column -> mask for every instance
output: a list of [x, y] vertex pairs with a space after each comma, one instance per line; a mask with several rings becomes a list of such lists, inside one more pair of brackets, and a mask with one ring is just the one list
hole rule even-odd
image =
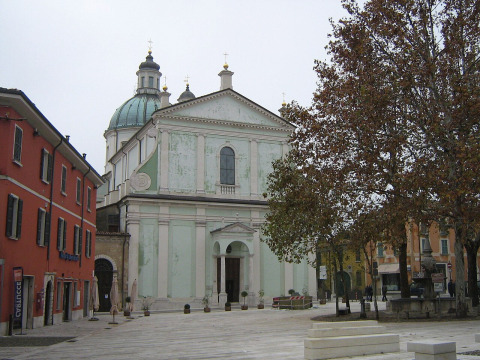
[[252, 228], [256, 231], [253, 234], [253, 274], [254, 274], [253, 278], [252, 291], [257, 295], [259, 290], [262, 288], [261, 283], [261, 249], [260, 235], [261, 229], [261, 223], [259, 218], [260, 216], [258, 211], [251, 211], [252, 223]]
[[257, 196], [258, 194], [258, 145], [257, 141], [252, 139], [251, 141], [250, 139], [250, 190], [251, 196]]
[[[206, 282], [205, 284], [206, 272], [205, 255], [206, 251], [205, 246], [205, 237], [206, 221], [196, 221], [196, 262], [195, 266], [196, 280], [196, 289], [195, 296], [198, 298], [202, 298], [205, 296]], [[205, 211], [205, 209], [198, 209], [197, 212], [203, 210], [203, 214]]]
[[158, 264], [158, 298], [168, 298], [168, 267], [169, 245], [169, 222], [165, 215], [167, 213], [168, 215], [169, 208], [162, 206], [160, 209], [160, 216], [158, 220]]
[[219, 296], [219, 307], [224, 307], [224, 306], [227, 301], [227, 295], [225, 291], [225, 271], [226, 273], [225, 264], [225, 254], [221, 254], [221, 274], [220, 278], [221, 284], [220, 288], [221, 290]]
[[[294, 289], [293, 267], [293, 263], [289, 263], [285, 262], [284, 264], [285, 282], [285, 295], [289, 296], [288, 295], [288, 291], [291, 289]], [[300, 293], [302, 289], [296, 289], [294, 290]]]
[[168, 186], [169, 164], [169, 132], [165, 130], [161, 130], [161, 143], [160, 166], [160, 191], [168, 191]]
[[139, 266], [138, 268], [139, 260], [139, 226], [140, 222], [138, 218], [132, 218], [132, 215], [128, 212], [126, 221], [127, 225], [127, 230], [130, 235], [129, 245], [128, 264], [128, 287], [130, 290], [135, 279], [139, 282], [140, 280], [138, 276], [139, 272]]
[[218, 304], [219, 299], [218, 297], [219, 293], [218, 293], [217, 274], [217, 256], [214, 256], [212, 257], [213, 261], [213, 267], [212, 271], [213, 275], [212, 274], [213, 278], [212, 299], [212, 303], [214, 304]]
[[196, 193], [205, 193], [204, 183], [205, 177], [205, 136], [202, 134], [198, 134], [197, 137], [197, 172], [196, 177], [197, 175], [197, 180], [196, 184], [197, 188]]
[[249, 254], [249, 278], [248, 282], [249, 286], [248, 305], [252, 307], [256, 305], [256, 291], [255, 293], [253, 282], [254, 284], [253, 278], [254, 280], [254, 261], [255, 255], [253, 254]]

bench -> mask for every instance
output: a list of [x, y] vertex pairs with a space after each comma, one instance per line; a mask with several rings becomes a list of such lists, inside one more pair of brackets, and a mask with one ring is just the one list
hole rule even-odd
[[407, 352], [415, 352], [415, 360], [456, 360], [456, 342], [440, 342], [432, 340], [422, 340], [424, 341], [408, 342], [407, 345]]
[[399, 335], [387, 334], [384, 326], [379, 326], [377, 321], [371, 320], [366, 321], [319, 322], [313, 324], [312, 329], [308, 330], [308, 337], [304, 341], [304, 355], [305, 359], [329, 359], [350, 356], [358, 356], [400, 351], [399, 342]]

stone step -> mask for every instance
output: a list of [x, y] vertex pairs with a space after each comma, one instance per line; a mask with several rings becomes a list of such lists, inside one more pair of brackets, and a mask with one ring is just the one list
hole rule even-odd
[[475, 342], [480, 342], [480, 333], [476, 333], [478, 334], [475, 334]]
[[[308, 338], [304, 340], [304, 344], [305, 348], [339, 348], [355, 346], [372, 345], [378, 345], [394, 343], [399, 344], [399, 335], [393, 334], [374, 334], [370, 335], [346, 336], [331, 337], [327, 338]], [[380, 353], [381, 351], [377, 352]]]
[[314, 329], [331, 328], [352, 327], [374, 326], [378, 325], [378, 322], [375, 320], [363, 320], [361, 321], [351, 321], [329, 322], [317, 322], [313, 323], [312, 328]]
[[383, 326], [363, 326], [357, 327], [352, 326], [352, 327], [331, 328], [311, 329], [308, 330], [308, 338], [321, 338], [332, 337], [347, 336], [362, 335], [379, 334], [383, 334], [386, 332], [386, 328]]
[[328, 348], [304, 348], [304, 358], [310, 360], [314, 360], [340, 358], [351, 356], [361, 356], [375, 354], [397, 352], [401, 351], [400, 350], [398, 339], [396, 343], [389, 343], [373, 345], [360, 345], [352, 346], [348, 343], [344, 343], [342, 347]]
[[407, 342], [407, 352], [415, 352], [415, 360], [456, 360], [456, 342], [440, 342], [433, 340], [421, 340], [423, 341]]

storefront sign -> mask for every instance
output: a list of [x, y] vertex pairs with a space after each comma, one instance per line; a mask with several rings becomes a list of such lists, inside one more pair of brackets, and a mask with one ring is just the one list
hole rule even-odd
[[75, 255], [69, 254], [65, 252], [61, 251], [63, 252], [59, 252], [59, 257], [62, 259], [70, 261], [79, 261], [79, 255]]
[[18, 323], [22, 324], [23, 302], [23, 285], [22, 287], [23, 279], [23, 268], [19, 267], [13, 268], [14, 286], [14, 305], [13, 318], [14, 324]]

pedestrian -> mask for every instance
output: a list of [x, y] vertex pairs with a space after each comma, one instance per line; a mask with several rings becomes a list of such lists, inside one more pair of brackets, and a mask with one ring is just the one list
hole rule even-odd
[[382, 301], [388, 301], [387, 298], [387, 287], [388, 286], [384, 285], [382, 287]]
[[448, 284], [448, 291], [450, 295], [450, 297], [454, 297], [455, 290], [454, 288], [454, 284], [452, 280], [450, 278], [450, 280]]
[[369, 300], [371, 303], [373, 296], [373, 290], [372, 285], [369, 285], [368, 288], [368, 294]]

